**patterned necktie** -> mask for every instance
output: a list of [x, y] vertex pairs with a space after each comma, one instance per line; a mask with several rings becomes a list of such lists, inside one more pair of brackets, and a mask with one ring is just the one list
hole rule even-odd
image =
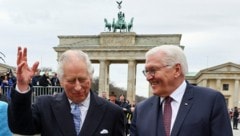
[[164, 104], [164, 108], [163, 119], [164, 125], [166, 136], [170, 136], [171, 121], [172, 115], [172, 111], [171, 104], [172, 98], [170, 97], [166, 97], [164, 101], [165, 101]]
[[81, 120], [81, 116], [80, 105], [78, 104], [71, 104], [71, 112], [73, 115], [74, 123], [75, 125], [75, 129], [77, 134], [78, 135], [80, 131]]

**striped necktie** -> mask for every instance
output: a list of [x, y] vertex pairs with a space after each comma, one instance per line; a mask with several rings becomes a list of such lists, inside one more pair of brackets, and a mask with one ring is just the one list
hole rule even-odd
[[71, 104], [71, 113], [73, 114], [73, 118], [75, 126], [75, 128], [77, 135], [78, 135], [80, 131], [81, 121], [81, 116], [80, 105], [78, 104], [73, 104], [75, 103]]

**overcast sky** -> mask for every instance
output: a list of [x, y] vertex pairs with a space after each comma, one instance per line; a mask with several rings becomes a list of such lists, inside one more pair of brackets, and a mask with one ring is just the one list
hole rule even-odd
[[[189, 67], [189, 72], [196, 72], [205, 68], [222, 64], [227, 62], [240, 63], [240, 0], [203, 0], [199, 1], [189, 0], [170, 0], [166, 1], [158, 0], [122, 0], [122, 10], [125, 14], [125, 19], [128, 23], [131, 17], [134, 17], [133, 30], [137, 34], [182, 34], [181, 45], [185, 46], [184, 50], [188, 59]], [[106, 18], [111, 22], [113, 18], [117, 18], [118, 11], [116, 0], [27, 0], [0, 0], [0, 51], [4, 53], [6, 57], [2, 56], [8, 65], [15, 66], [16, 58], [17, 46], [22, 46], [28, 48], [29, 63], [31, 64], [37, 60], [41, 62], [40, 67], [51, 67], [55, 69], [57, 64], [56, 59], [57, 55], [53, 48], [59, 44], [59, 40], [56, 36], [63, 35], [98, 35], [104, 31], [104, 23], [103, 19]], [[113, 65], [113, 69], [117, 69]], [[138, 77], [141, 79], [145, 77]]]

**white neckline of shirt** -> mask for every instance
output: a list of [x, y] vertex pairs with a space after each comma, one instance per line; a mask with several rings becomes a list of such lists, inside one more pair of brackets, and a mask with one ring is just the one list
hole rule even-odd
[[[176, 119], [177, 114], [180, 107], [181, 102], [187, 85], [185, 79], [180, 86], [169, 96], [173, 99], [171, 103], [172, 109], [172, 115], [171, 126], [171, 130], [172, 130], [174, 123]], [[162, 101], [166, 98], [165, 97], [161, 97], [160, 101], [161, 103], [165, 101]], [[164, 109], [163, 111], [164, 107], [162, 110], [164, 113]]]
[[[88, 111], [90, 104], [90, 93], [89, 91], [88, 95], [84, 101], [80, 103], [81, 118], [82, 123], [81, 121], [80, 131], [83, 125]], [[71, 105], [72, 101], [69, 99], [68, 100], [70, 104], [71, 107]]]

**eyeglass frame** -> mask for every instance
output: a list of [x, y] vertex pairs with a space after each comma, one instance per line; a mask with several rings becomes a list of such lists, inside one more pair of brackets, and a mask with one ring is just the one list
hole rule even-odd
[[146, 70], [146, 69], [142, 71], [143, 75], [146, 77], [150, 75], [153, 76], [155, 76], [156, 72], [161, 70], [166, 67], [171, 66], [169, 65], [165, 65], [163, 66], [156, 69], [158, 70]]

